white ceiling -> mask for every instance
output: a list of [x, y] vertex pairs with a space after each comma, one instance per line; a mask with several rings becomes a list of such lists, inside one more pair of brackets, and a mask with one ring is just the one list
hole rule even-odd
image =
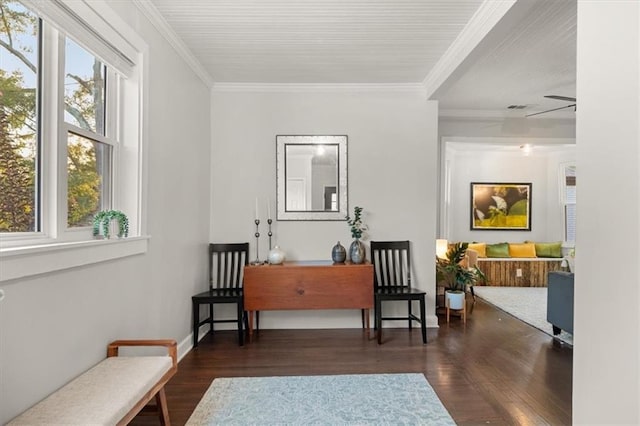
[[544, 98], [544, 95], [576, 96], [576, 0], [526, 0], [528, 8], [523, 18], [508, 15], [493, 29], [500, 37], [487, 36], [485, 41], [478, 46], [476, 54], [459, 78], [449, 82], [449, 88], [442, 89], [436, 94], [442, 109], [465, 110], [487, 109], [504, 110], [510, 105], [528, 105], [527, 113], [564, 106], [572, 103]]
[[[451, 47], [482, 5], [481, 0], [148, 0], [142, 3], [150, 4], [186, 47], [215, 83], [281, 84], [421, 84]], [[575, 97], [576, 0], [519, 0], [460, 66], [431, 97], [439, 100], [442, 109], [469, 110], [505, 110], [509, 104], [528, 104], [530, 111], [561, 106], [567, 103], [542, 98], [546, 93]]]

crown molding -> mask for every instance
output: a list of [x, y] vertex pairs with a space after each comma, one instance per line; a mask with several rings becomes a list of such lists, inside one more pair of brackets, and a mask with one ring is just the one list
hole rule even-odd
[[505, 110], [473, 109], [439, 109], [439, 117], [446, 118], [467, 118], [490, 119], [494, 119], [501, 120], [505, 118], [524, 118], [524, 113], [522, 112]]
[[528, 137], [524, 136], [518, 137], [483, 137], [445, 136], [441, 139], [443, 143], [451, 144], [455, 147], [463, 146], [466, 147], [477, 147], [481, 150], [483, 146], [504, 147], [514, 146], [518, 147], [525, 143], [537, 146], [543, 146], [552, 148], [559, 146], [575, 146], [576, 138], [564, 138], [552, 137], [548, 138], [538, 137]]
[[359, 84], [305, 83], [213, 83], [213, 91], [224, 92], [287, 92], [291, 93], [302, 92], [386, 92], [417, 93], [424, 97], [425, 89], [423, 83], [400, 83], [378, 84]]
[[447, 119], [477, 119], [494, 120], [515, 119], [538, 120], [571, 120], [575, 121], [576, 115], [574, 111], [559, 111], [551, 112], [530, 117], [526, 117], [525, 114], [531, 113], [531, 110], [522, 110], [518, 111], [504, 110], [490, 110], [468, 109], [439, 109], [439, 117]]
[[423, 82], [426, 92], [427, 97], [430, 98], [454, 72], [494, 27], [498, 23], [518, 0], [485, 0], [455, 40], [425, 78]]
[[202, 65], [195, 57], [191, 51], [184, 43], [167, 22], [150, 0], [131, 0], [134, 4], [147, 18], [151, 23], [185, 61], [207, 87], [211, 88], [213, 85], [213, 80], [211, 76]]

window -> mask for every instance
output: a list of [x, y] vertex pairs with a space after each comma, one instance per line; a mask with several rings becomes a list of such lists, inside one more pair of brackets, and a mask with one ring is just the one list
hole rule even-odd
[[[93, 242], [91, 224], [95, 212], [106, 209], [122, 210], [129, 218], [129, 237], [144, 235], [143, 135], [145, 131], [141, 112], [145, 91], [142, 83], [143, 65], [148, 49], [143, 40], [102, 0], [60, 0], [43, 2], [38, 0], [0, 0], [0, 152], [0, 281], [144, 252], [147, 246], [128, 240], [108, 251], [98, 248], [95, 255], [86, 255], [86, 247], [97, 247], [99, 242]], [[84, 249], [81, 260], [68, 251]], [[41, 263], [28, 256], [38, 256]]]
[[126, 165], [138, 164], [135, 160], [121, 156], [123, 143], [139, 144], [138, 117], [139, 88], [129, 46], [125, 46], [126, 54], [115, 48], [119, 40], [107, 40], [95, 30], [101, 26], [78, 20], [84, 12], [91, 11], [85, 2], [73, 2], [72, 12], [65, 4], [70, 2], [24, 2], [28, 7], [17, 1], [0, 0], [0, 6], [3, 19], [0, 25], [0, 87], [2, 99], [0, 114], [0, 237], [4, 247], [36, 242], [54, 242], [91, 240], [91, 222], [96, 211], [118, 208], [130, 217], [132, 235], [140, 232], [137, 226], [139, 190], [132, 196], [126, 193], [128, 185], [118, 186], [117, 170], [131, 177]]
[[563, 206], [564, 220], [564, 237], [566, 242], [575, 242], [576, 226], [576, 166], [572, 164], [566, 164], [561, 167], [561, 201]]
[[34, 232], [40, 229], [38, 196], [39, 128], [38, 100], [39, 96], [39, 65], [40, 26], [36, 16], [17, 3], [11, 2], [1, 2], [2, 16], [7, 16], [0, 28], [0, 98], [0, 232]]
[[117, 85], [118, 75], [111, 72], [109, 67], [70, 39], [66, 38], [64, 54], [65, 60], [64, 87], [64, 118], [67, 135], [67, 227], [74, 228], [90, 226], [94, 215], [99, 211], [111, 208], [112, 151], [118, 144], [117, 139], [107, 137], [108, 132], [113, 137], [113, 129], [117, 123], [117, 114], [106, 114], [106, 107], [115, 103], [113, 99], [106, 99], [106, 83]]

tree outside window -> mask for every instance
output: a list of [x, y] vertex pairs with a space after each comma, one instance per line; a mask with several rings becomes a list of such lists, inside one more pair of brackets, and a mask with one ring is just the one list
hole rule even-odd
[[37, 99], [39, 26], [37, 17], [22, 7], [19, 3], [0, 0], [0, 232], [30, 232], [38, 230], [37, 211], [37, 183], [36, 172], [38, 161], [38, 129]]

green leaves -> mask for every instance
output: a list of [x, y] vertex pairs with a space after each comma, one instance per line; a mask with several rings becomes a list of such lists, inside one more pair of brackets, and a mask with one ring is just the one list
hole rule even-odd
[[472, 285], [480, 279], [486, 279], [479, 269], [470, 269], [460, 263], [464, 260], [469, 243], [455, 243], [449, 250], [444, 259], [436, 257], [436, 268], [437, 280], [441, 282], [445, 282], [451, 290], [465, 291], [467, 285]]
[[365, 232], [368, 228], [362, 221], [362, 217], [363, 208], [356, 206], [354, 209], [354, 217], [346, 216], [346, 220], [350, 228], [351, 233], [352, 237], [358, 239], [362, 237], [364, 230]]
[[116, 210], [106, 210], [98, 212], [94, 217], [93, 222], [93, 236], [95, 237], [99, 235], [101, 230], [104, 238], [110, 238], [110, 223], [112, 220], [116, 220], [118, 224], [118, 238], [128, 237], [129, 225], [127, 216], [123, 212]]

